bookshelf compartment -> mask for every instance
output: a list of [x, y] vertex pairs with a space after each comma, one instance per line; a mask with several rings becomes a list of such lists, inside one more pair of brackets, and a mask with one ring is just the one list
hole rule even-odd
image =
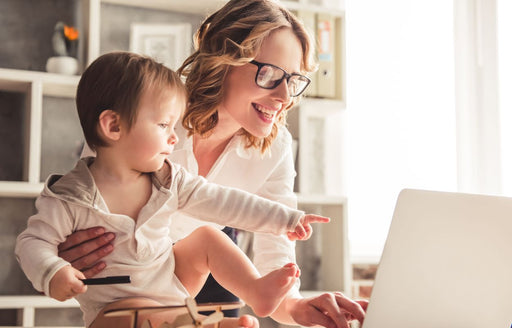
[[0, 90], [0, 139], [2, 142], [0, 145], [0, 181], [27, 181], [27, 175], [25, 163], [27, 141], [25, 135], [25, 129], [27, 117], [26, 93], [20, 92]]
[[84, 139], [78, 116], [74, 99], [70, 98], [54, 97], [43, 97], [42, 133], [41, 131], [41, 149], [40, 182], [44, 182], [50, 174], [64, 174], [73, 168], [80, 157]]

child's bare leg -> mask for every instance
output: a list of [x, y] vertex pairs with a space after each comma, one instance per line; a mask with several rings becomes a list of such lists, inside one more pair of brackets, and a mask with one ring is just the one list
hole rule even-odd
[[221, 285], [243, 299], [253, 310], [257, 316], [267, 316], [274, 312], [295, 282], [299, 274], [297, 266], [293, 264], [289, 264], [262, 277], [260, 275], [245, 254], [223, 233], [216, 229], [204, 226], [197, 229], [188, 236], [174, 245], [174, 251], [176, 263], [175, 273], [182, 283], [192, 296], [196, 295], [202, 287], [207, 277], [210, 272]]

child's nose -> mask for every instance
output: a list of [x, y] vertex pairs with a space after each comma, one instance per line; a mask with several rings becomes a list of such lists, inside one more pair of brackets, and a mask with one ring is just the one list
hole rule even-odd
[[178, 136], [174, 133], [172, 133], [169, 138], [168, 141], [169, 144], [171, 145], [175, 145], [179, 140]]

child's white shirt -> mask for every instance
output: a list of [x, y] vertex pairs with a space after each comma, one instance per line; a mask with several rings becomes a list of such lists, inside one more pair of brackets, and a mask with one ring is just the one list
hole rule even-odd
[[[187, 292], [174, 275], [173, 241], [170, 236], [171, 214], [179, 210], [192, 216], [239, 228], [277, 234], [281, 234], [294, 229], [303, 212], [284, 207], [278, 204], [237, 189], [222, 187], [190, 174], [180, 166], [166, 162], [163, 169], [152, 175], [153, 185], [152, 194], [147, 204], [142, 208], [136, 221], [128, 216], [110, 213], [96, 186], [88, 168], [93, 158], [79, 160], [74, 170], [63, 176], [50, 176], [40, 197], [36, 201], [37, 213], [29, 219], [27, 229], [18, 236], [15, 252], [23, 270], [36, 289], [42, 290], [49, 296], [49, 283], [54, 274], [62, 267], [70, 264], [57, 256], [57, 245], [64, 241], [66, 237], [74, 231], [95, 226], [102, 226], [116, 234], [114, 244], [115, 250], [104, 259], [108, 265], [101, 276], [118, 275], [131, 275], [132, 284], [89, 286], [88, 291], [77, 297], [83, 311], [86, 326], [90, 325], [100, 310], [106, 305], [121, 298], [137, 296], [147, 297], [168, 305], [182, 304]], [[269, 216], [277, 219], [268, 220]]]

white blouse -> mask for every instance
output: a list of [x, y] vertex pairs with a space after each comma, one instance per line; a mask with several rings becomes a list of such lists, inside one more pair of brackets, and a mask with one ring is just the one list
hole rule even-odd
[[[206, 177], [208, 181], [231, 187], [238, 188], [281, 203], [293, 208], [297, 208], [297, 198], [293, 191], [294, 179], [296, 175], [292, 150], [292, 136], [286, 128], [281, 127], [277, 136], [270, 148], [265, 154], [254, 148], [245, 148], [244, 138], [240, 135], [234, 136], [215, 163]], [[254, 255], [253, 262], [259, 271], [263, 275], [290, 262], [296, 262], [295, 255], [295, 243], [288, 240], [286, 236], [279, 236], [262, 233], [254, 233], [252, 251]], [[198, 165], [193, 152], [193, 137], [186, 137], [186, 132], [181, 126], [177, 126], [176, 130], [180, 140], [175, 146], [173, 153], [169, 157], [171, 161], [180, 165], [193, 174], [198, 175]], [[182, 212], [178, 212], [173, 215], [171, 230], [171, 236], [172, 240], [178, 240], [186, 236], [197, 227], [204, 225], [213, 225], [220, 229], [224, 227], [191, 217]], [[298, 296], [298, 290], [300, 282], [291, 290], [294, 295]]]

